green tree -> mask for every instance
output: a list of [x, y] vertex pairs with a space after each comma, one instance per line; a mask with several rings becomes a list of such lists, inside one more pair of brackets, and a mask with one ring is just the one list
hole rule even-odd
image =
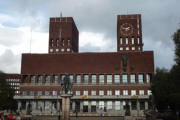
[[8, 86], [8, 82], [7, 84], [5, 77], [7, 76], [2, 72], [0, 72], [0, 110], [6, 110], [10, 109], [11, 110], [15, 110], [17, 107], [17, 102], [13, 99], [14, 93], [15, 95], [14, 89], [11, 88], [9, 84]]
[[163, 110], [168, 108], [169, 95], [170, 91], [169, 86], [170, 88], [169, 83], [169, 75], [170, 77], [168, 70], [167, 70], [163, 68], [163, 69], [158, 68], [157, 67], [156, 72], [152, 81], [152, 83], [151, 87], [154, 98], [154, 101], [157, 109], [159, 110]]
[[172, 90], [171, 96], [169, 96], [173, 99], [170, 100], [170, 104], [171, 108], [175, 111], [179, 110], [180, 112], [180, 29], [179, 29], [173, 34], [172, 38], [173, 36], [173, 41], [175, 45], [175, 60], [176, 64], [171, 68], [170, 73], [170, 78], [172, 86], [171, 90]]
[[165, 69], [161, 69], [157, 68], [153, 79], [152, 82], [151, 88], [153, 93], [154, 99], [154, 101], [158, 110], [164, 110], [168, 108], [169, 108], [175, 112], [178, 111], [180, 111], [180, 29], [178, 29], [172, 36], [174, 44], [175, 44], [175, 59], [174, 59], [176, 63], [169, 71]]

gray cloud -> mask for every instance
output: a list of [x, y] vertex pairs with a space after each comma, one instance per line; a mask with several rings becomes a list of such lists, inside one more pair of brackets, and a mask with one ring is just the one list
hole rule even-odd
[[0, 56], [0, 67], [1, 65], [0, 70], [1, 71], [8, 73], [15, 73], [13, 72], [17, 73], [20, 73], [20, 69], [21, 55], [17, 55], [13, 54], [13, 53], [12, 51], [8, 49], [9, 50], [7, 50], [1, 55]]

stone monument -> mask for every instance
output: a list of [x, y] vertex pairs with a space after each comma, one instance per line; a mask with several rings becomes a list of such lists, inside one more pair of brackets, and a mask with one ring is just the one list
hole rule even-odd
[[61, 90], [62, 104], [62, 113], [61, 120], [70, 120], [70, 100], [72, 96], [72, 90], [73, 82], [70, 78], [68, 74], [66, 74], [64, 78], [61, 82]]

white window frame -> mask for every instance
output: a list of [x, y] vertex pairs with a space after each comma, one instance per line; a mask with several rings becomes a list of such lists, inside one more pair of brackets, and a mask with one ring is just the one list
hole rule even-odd
[[86, 90], [84, 90], [83, 93], [83, 95], [88, 95], [88, 91]]
[[99, 90], [99, 95], [102, 96], [104, 95], [104, 91], [103, 90]]
[[112, 95], [112, 90], [107, 90], [107, 95], [110, 96]]
[[120, 90], [115, 90], [115, 94], [116, 96], [120, 95]]
[[123, 95], [128, 95], [128, 90], [123, 90]]
[[131, 90], [131, 95], [136, 95], [136, 90]]
[[108, 74], [107, 77], [107, 84], [112, 84], [112, 75]]
[[91, 93], [92, 96], [95, 96], [96, 95], [96, 91], [94, 90], [92, 90]]

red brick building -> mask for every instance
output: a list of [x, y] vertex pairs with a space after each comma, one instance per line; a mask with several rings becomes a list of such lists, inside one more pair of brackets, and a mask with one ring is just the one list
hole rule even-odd
[[65, 74], [69, 74], [74, 83], [72, 91], [73, 95], [71, 103], [71, 111], [77, 111], [81, 114], [86, 115], [99, 115], [100, 111], [107, 115], [125, 115], [125, 104], [129, 105], [131, 115], [143, 115], [143, 111], [150, 108], [149, 101], [149, 95], [151, 95], [150, 84], [154, 70], [154, 60], [153, 51], [143, 51], [142, 32], [141, 19], [141, 15], [137, 14], [138, 15], [117, 15], [117, 52], [91, 53], [79, 53], [79, 42], [78, 38], [79, 32], [72, 17], [68, 17], [50, 18], [49, 39], [49, 54], [22, 54], [21, 75], [20, 96], [15, 97], [18, 101], [19, 108], [24, 114], [31, 110], [33, 115], [40, 114], [52, 114], [57, 115], [61, 110], [61, 99], [60, 95], [61, 81], [64, 78]]
[[21, 75], [19, 74], [6, 74], [6, 80], [7, 82], [11, 87], [12, 88], [15, 90], [15, 96], [18, 96], [20, 92], [20, 83]]

